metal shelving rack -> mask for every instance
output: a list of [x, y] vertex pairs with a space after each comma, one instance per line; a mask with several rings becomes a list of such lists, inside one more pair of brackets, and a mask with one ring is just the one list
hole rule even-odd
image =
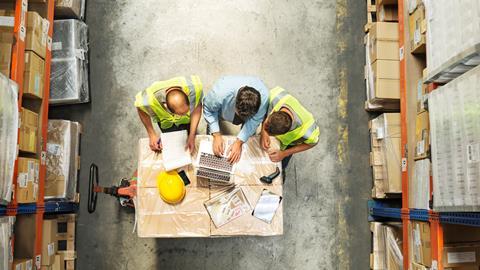
[[[34, 263], [39, 270], [42, 250], [42, 233], [43, 217], [45, 213], [70, 213], [78, 211], [78, 203], [70, 202], [44, 202], [46, 170], [46, 156], [49, 100], [51, 60], [51, 48], [53, 33], [54, 7], [54, 0], [46, 0], [42, 1], [37, 1], [33, 4], [42, 10], [42, 16], [49, 21], [49, 25], [47, 41], [47, 47], [45, 59], [45, 67], [44, 90], [39, 118], [40, 120], [39, 127], [41, 127], [39, 134], [40, 148], [36, 156], [40, 161], [38, 191], [38, 199], [37, 203], [21, 204], [17, 202], [14, 188], [11, 202], [6, 206], [0, 206], [0, 215], [16, 216], [26, 214], [35, 215], [35, 228]], [[23, 81], [25, 65], [25, 43], [27, 16], [27, 12], [29, 9], [29, 4], [27, 0], [12, 0], [15, 8], [14, 37], [15, 41], [12, 50], [11, 73], [10, 78], [18, 84], [18, 109], [21, 109], [23, 101]], [[14, 167], [14, 175], [12, 181], [14, 185], [18, 176], [18, 154]], [[18, 134], [16, 139], [20, 140]]]
[[[402, 178], [402, 194], [401, 207], [390, 202], [371, 200], [368, 203], [369, 215], [369, 221], [402, 221], [403, 227], [403, 255], [404, 260], [403, 265], [405, 270], [409, 269], [410, 262], [409, 253], [409, 223], [411, 220], [418, 221], [429, 222], [431, 235], [432, 268], [436, 261], [436, 270], [444, 270], [442, 257], [444, 244], [443, 224], [451, 224], [480, 227], [480, 213], [476, 212], [438, 212], [431, 210], [409, 208], [409, 166], [413, 165], [406, 161], [414, 161], [408, 157], [408, 140], [409, 136], [408, 131], [407, 90], [408, 84], [412, 79], [408, 75], [411, 70], [411, 63], [407, 62], [411, 59], [410, 53], [407, 48], [408, 43], [405, 42], [406, 32], [408, 28], [408, 12], [406, 9], [407, 0], [398, 0], [399, 41], [400, 55], [400, 108], [401, 118]], [[427, 88], [428, 92], [434, 91], [438, 86], [434, 83], [430, 83]], [[430, 201], [432, 198], [432, 181], [430, 181]]]

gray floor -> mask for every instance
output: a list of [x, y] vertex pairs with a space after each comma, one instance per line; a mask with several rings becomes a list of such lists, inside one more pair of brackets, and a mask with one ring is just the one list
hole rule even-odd
[[[252, 0], [234, 1], [181, 0], [177, 1], [144, 0], [140, 1], [114, 0], [95, 0], [88, 3], [87, 22], [90, 26], [90, 66], [92, 103], [51, 109], [51, 117], [77, 120], [83, 123], [84, 130], [81, 153], [82, 164], [80, 186], [82, 200], [77, 229], [78, 269], [365, 269], [369, 269], [370, 235], [366, 218], [366, 203], [370, 190], [370, 174], [368, 160], [367, 114], [363, 111], [364, 90], [363, 71], [363, 31], [365, 3], [359, 0], [257, 1]], [[89, 163], [94, 162], [99, 165], [102, 184], [109, 185], [132, 173], [136, 166], [136, 147], [138, 138], [146, 136], [133, 106], [134, 95], [155, 80], [190, 74], [199, 74], [207, 91], [217, 78], [226, 74], [258, 75], [270, 88], [279, 85], [289, 90], [314, 114], [321, 129], [320, 143], [313, 150], [295, 156], [287, 171], [287, 180], [284, 189], [284, 235], [277, 237], [247, 237], [204, 239], [140, 239], [133, 233], [134, 215], [125, 209], [121, 209], [115, 199], [101, 195], [95, 214], [86, 212], [86, 197]], [[206, 128], [202, 122], [201, 133]]]

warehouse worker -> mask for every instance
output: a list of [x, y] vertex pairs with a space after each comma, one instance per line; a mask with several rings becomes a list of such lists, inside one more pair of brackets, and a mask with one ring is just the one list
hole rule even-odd
[[[262, 124], [261, 139], [261, 144], [263, 149], [269, 152], [270, 159], [274, 162], [282, 161], [282, 167], [285, 168], [293, 154], [308, 150], [313, 147], [318, 143], [319, 135], [319, 128], [316, 124], [312, 114], [303, 107], [298, 100], [289, 94], [283, 88], [277, 87], [270, 91], [269, 100], [269, 105], [268, 114]], [[270, 145], [270, 140], [269, 136], [274, 136], [280, 141], [281, 145], [280, 150], [275, 150], [269, 151]]]
[[136, 95], [135, 105], [140, 118], [148, 133], [150, 148], [154, 151], [162, 151], [162, 145], [159, 137], [153, 128], [152, 121], [157, 122], [162, 132], [170, 132], [174, 131], [185, 130], [189, 133], [186, 145], [190, 152], [193, 152], [195, 147], [195, 136], [202, 111], [203, 87], [199, 77], [194, 75], [186, 77], [177, 77], [164, 81], [158, 81]]
[[213, 89], [206, 94], [203, 103], [204, 116], [207, 123], [209, 131], [213, 136], [213, 151], [215, 155], [220, 156], [224, 153], [224, 144], [219, 126], [219, 121], [224, 120], [232, 123], [235, 125], [242, 125], [241, 129], [236, 140], [227, 151], [228, 160], [232, 163], [238, 162], [241, 156], [242, 146], [255, 132], [257, 128], [261, 123], [267, 111], [268, 105], [268, 89], [260, 79], [254, 77], [242, 76], [227, 76], [220, 79], [214, 84]]

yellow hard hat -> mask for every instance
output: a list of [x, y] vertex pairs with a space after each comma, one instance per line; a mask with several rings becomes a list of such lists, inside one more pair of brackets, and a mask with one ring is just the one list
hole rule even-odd
[[176, 204], [182, 201], [185, 195], [186, 189], [185, 191], [185, 186], [183, 181], [176, 171], [170, 171], [168, 172], [162, 172], [158, 175], [157, 180], [157, 186], [159, 190], [160, 197], [166, 202], [170, 204]]

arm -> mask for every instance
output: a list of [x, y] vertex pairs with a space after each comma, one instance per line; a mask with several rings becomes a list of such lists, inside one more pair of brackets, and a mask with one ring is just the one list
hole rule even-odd
[[146, 130], [150, 140], [150, 148], [154, 151], [160, 151], [161, 149], [161, 143], [157, 143], [159, 138], [154, 129], [149, 115], [143, 111], [139, 108], [137, 108], [138, 115]]
[[203, 109], [204, 117], [209, 127], [210, 132], [213, 136], [213, 150], [214, 154], [218, 156], [222, 156], [224, 151], [224, 146], [222, 137], [220, 132], [219, 121], [219, 116], [222, 104], [219, 102], [218, 98], [212, 90], [207, 94], [203, 100]]
[[200, 102], [191, 115], [190, 120], [190, 132], [187, 141], [187, 146], [191, 153], [195, 150], [195, 139], [196, 133], [200, 119], [202, 112], [202, 103]]
[[282, 160], [286, 157], [292, 155], [296, 153], [302, 152], [312, 148], [317, 145], [315, 144], [310, 144], [302, 143], [304, 144], [297, 145], [290, 148], [282, 151], [280, 150], [276, 150], [269, 153], [269, 155], [270, 159], [274, 162], [278, 162]]

